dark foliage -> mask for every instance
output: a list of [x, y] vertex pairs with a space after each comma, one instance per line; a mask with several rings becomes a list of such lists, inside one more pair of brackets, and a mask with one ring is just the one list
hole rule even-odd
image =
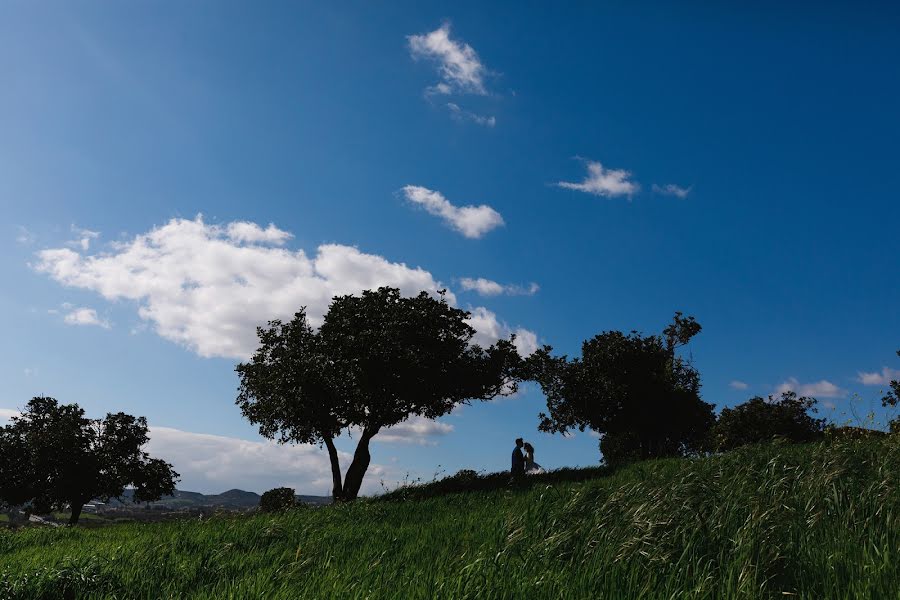
[[612, 464], [634, 459], [691, 454], [704, 449], [710, 429], [715, 421], [713, 406], [700, 400], [700, 375], [688, 362], [677, 354], [677, 349], [687, 344], [702, 328], [692, 317], [684, 317], [677, 312], [672, 323], [659, 335], [644, 336], [636, 332], [606, 331], [583, 343], [581, 358], [554, 357], [548, 345], [527, 359], [524, 376], [540, 383], [547, 400], [548, 413], [540, 415], [540, 429], [549, 432], [565, 432], [571, 429], [592, 429], [602, 435], [601, 450], [607, 463]]
[[481, 474], [469, 469], [462, 470], [449, 477], [425, 484], [405, 486], [378, 497], [378, 501], [398, 501], [421, 500], [450, 494], [472, 492], [488, 492], [503, 489], [519, 491], [566, 482], [579, 482], [597, 478], [610, 474], [609, 468], [603, 466], [590, 468], [565, 468], [532, 475], [528, 475], [511, 482], [509, 471]]
[[[466, 321], [470, 314], [424, 292], [414, 297], [402, 297], [398, 289], [383, 287], [373, 291], [334, 298], [319, 332], [312, 330], [302, 309], [289, 324], [276, 321], [258, 330], [260, 346], [250, 361], [236, 367], [241, 381], [237, 403], [246, 417], [259, 427], [261, 435], [284, 442], [324, 444], [328, 448], [332, 470], [334, 499], [350, 500], [357, 496], [370, 460], [369, 441], [383, 428], [398, 424], [413, 415], [435, 418], [445, 414], [461, 403], [487, 399], [516, 390], [514, 378], [519, 359], [511, 340], [501, 340], [486, 350], [470, 343], [475, 331]], [[348, 427], [358, 428], [358, 446], [343, 481], [333, 438]]]
[[279, 487], [267, 491], [263, 493], [260, 499], [259, 507], [262, 512], [279, 512], [293, 507], [297, 505], [294, 489], [285, 487]]
[[744, 445], [762, 442], [780, 438], [793, 442], [808, 442], [821, 438], [825, 425], [825, 420], [815, 418], [809, 414], [816, 412], [816, 398], [798, 397], [794, 391], [783, 392], [779, 399], [771, 395], [767, 399], [756, 397], [734, 407], [723, 409], [714, 430], [713, 441], [716, 450], [727, 451]]
[[10, 505], [29, 504], [34, 512], [43, 513], [68, 506], [71, 510], [70, 524], [77, 524], [83, 505], [96, 497], [105, 501], [123, 496], [126, 486], [134, 486], [134, 501], [151, 501], [173, 492], [178, 476], [167, 462], [151, 457], [141, 449], [148, 442], [146, 418], [112, 412], [102, 419], [87, 419], [78, 404], [60, 405], [54, 398], [34, 397], [27, 405], [22, 414], [0, 430], [0, 501]]
[[[890, 388], [889, 390], [882, 399], [882, 405], [885, 407], [897, 407], [900, 403], [900, 380], [892, 380], [889, 384]], [[900, 434], [900, 416], [893, 418], [889, 423], [889, 429], [891, 433]], [[900, 357], [900, 349], [897, 352], [898, 357]]]

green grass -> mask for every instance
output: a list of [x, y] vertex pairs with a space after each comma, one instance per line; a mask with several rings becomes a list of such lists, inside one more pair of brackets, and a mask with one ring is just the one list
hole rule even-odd
[[878, 440], [844, 440], [805, 446], [773, 445], [754, 447], [707, 459], [655, 461], [633, 465], [611, 474], [588, 470], [591, 479], [570, 482], [579, 472], [530, 479], [521, 489], [498, 488], [502, 476], [469, 482], [480, 491], [445, 493], [455, 486], [445, 483], [381, 499], [317, 509], [299, 509], [278, 515], [232, 516], [199, 521], [115, 525], [103, 528], [33, 529], [0, 533], [0, 598], [669, 598], [900, 598], [900, 435]]

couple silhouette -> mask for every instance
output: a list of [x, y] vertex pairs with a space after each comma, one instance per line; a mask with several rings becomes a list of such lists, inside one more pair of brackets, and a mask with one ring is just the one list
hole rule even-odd
[[540, 465], [535, 462], [534, 457], [534, 449], [532, 445], [521, 438], [515, 440], [515, 447], [512, 454], [511, 474], [514, 478], [522, 475], [529, 474], [542, 473], [543, 471]]

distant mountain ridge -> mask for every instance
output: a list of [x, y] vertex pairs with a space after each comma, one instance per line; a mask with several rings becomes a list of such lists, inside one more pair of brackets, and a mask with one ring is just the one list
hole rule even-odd
[[[165, 496], [158, 501], [146, 503], [140, 503], [141, 506], [148, 504], [153, 507], [166, 508], [176, 510], [182, 508], [221, 508], [235, 510], [247, 510], [258, 506], [261, 497], [258, 493], [237, 489], [232, 489], [219, 494], [205, 494], [183, 490], [176, 490], [171, 496]], [[316, 505], [331, 504], [331, 496], [296, 495], [298, 502]], [[134, 490], [126, 489], [123, 495], [123, 501], [112, 499], [105, 506], [112, 508], [131, 506]]]

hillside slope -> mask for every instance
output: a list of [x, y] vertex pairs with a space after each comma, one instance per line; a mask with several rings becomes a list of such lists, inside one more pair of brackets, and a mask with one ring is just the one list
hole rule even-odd
[[274, 515], [236, 516], [194, 521], [88, 529], [30, 530], [0, 534], [0, 598], [110, 597], [147, 598], [750, 598], [900, 598], [900, 435], [878, 440], [849, 440], [805, 446], [769, 445], [704, 459], [651, 461], [583, 481], [547, 483], [555, 476], [529, 478], [525, 487], [438, 495], [438, 487], [382, 499]]

